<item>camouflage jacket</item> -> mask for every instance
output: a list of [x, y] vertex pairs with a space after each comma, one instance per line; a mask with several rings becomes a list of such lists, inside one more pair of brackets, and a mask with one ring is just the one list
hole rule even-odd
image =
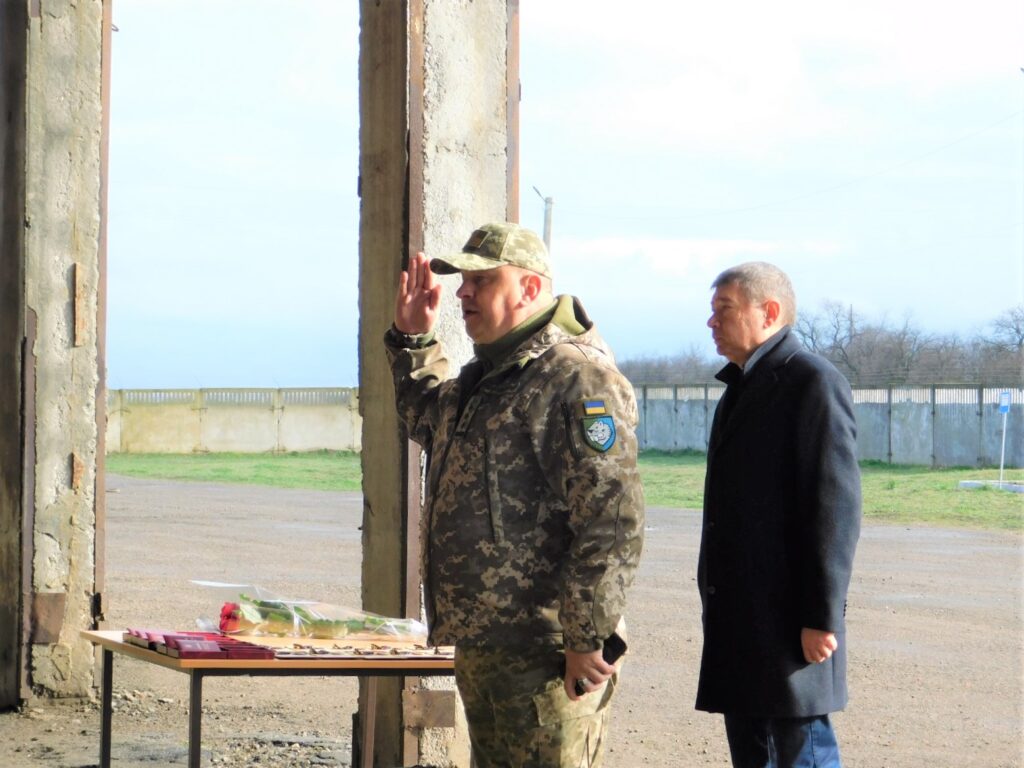
[[641, 553], [644, 507], [636, 460], [637, 407], [632, 387], [615, 366], [613, 357], [578, 301], [566, 296], [559, 299], [587, 331], [573, 336], [553, 322], [542, 327], [481, 377], [482, 363], [474, 358], [455, 379], [447, 379], [448, 364], [437, 341], [417, 347], [415, 339], [390, 330], [385, 341], [394, 377], [398, 411], [411, 436], [428, 453], [426, 504], [421, 520], [421, 562], [430, 639], [436, 644], [559, 644], [576, 651], [597, 650], [618, 625]]

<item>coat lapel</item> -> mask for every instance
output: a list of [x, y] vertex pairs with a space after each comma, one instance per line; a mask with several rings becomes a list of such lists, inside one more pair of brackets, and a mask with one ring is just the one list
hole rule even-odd
[[715, 410], [709, 440], [708, 451], [709, 459], [721, 442], [727, 420], [730, 420], [732, 413], [739, 398], [742, 385], [743, 374], [741, 369], [733, 363], [729, 363], [714, 376], [728, 386], [719, 401]]

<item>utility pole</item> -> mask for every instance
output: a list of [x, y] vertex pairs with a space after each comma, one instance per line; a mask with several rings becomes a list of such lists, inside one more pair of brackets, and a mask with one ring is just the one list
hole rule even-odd
[[551, 249], [551, 238], [552, 212], [554, 201], [552, 197], [545, 197], [535, 185], [533, 189], [544, 202], [545, 206], [544, 219], [543, 240], [550, 255]]

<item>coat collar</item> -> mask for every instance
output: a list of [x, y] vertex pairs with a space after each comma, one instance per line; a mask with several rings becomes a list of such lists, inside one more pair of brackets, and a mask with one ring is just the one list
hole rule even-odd
[[774, 364], [768, 362], [768, 367], [774, 367], [787, 360], [791, 353], [786, 353], [781, 361], [773, 353], [779, 347], [785, 347], [794, 351], [800, 347], [799, 342], [792, 333], [791, 325], [787, 325], [770, 337], [757, 348], [744, 368], [730, 362], [716, 374], [715, 378], [729, 385], [739, 384], [746, 378], [752, 376], [755, 369], [767, 358], [772, 357], [776, 358]]
[[726, 383], [728, 388], [725, 397], [736, 398], [727, 421], [723, 426], [720, 422], [721, 402], [716, 412], [709, 447], [709, 455], [741, 429], [747, 414], [760, 408], [771, 392], [774, 384], [778, 379], [777, 369], [787, 363], [803, 346], [788, 326], [772, 338], [773, 346], [765, 352], [748, 376], [744, 376], [743, 369], [731, 362], [716, 374], [716, 378]]

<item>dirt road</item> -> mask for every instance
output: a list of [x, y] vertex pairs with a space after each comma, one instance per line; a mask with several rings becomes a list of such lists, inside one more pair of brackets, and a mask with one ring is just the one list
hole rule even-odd
[[[1022, 537], [1018, 534], [869, 525], [863, 531], [849, 603], [851, 707], [835, 718], [847, 768], [1017, 768], [1022, 765]], [[359, 495], [140, 480], [109, 475], [106, 610], [112, 629], [127, 626], [191, 627], [198, 616], [216, 617], [220, 604], [210, 592], [189, 583], [191, 578], [253, 583], [284, 593], [359, 607], [361, 499]], [[608, 768], [729, 766], [720, 718], [692, 710], [700, 650], [699, 603], [694, 581], [700, 521], [696, 512], [650, 508], [645, 554], [629, 610], [631, 649], [615, 710]], [[214, 679], [205, 684], [204, 765], [349, 766], [352, 713], [355, 709], [356, 683], [345, 679]], [[138, 663], [124, 663], [115, 668], [114, 766], [185, 765], [187, 686], [184, 676]], [[26, 712], [0, 714], [0, 764], [6, 768], [97, 765], [99, 713], [94, 703], [36, 701]]]

